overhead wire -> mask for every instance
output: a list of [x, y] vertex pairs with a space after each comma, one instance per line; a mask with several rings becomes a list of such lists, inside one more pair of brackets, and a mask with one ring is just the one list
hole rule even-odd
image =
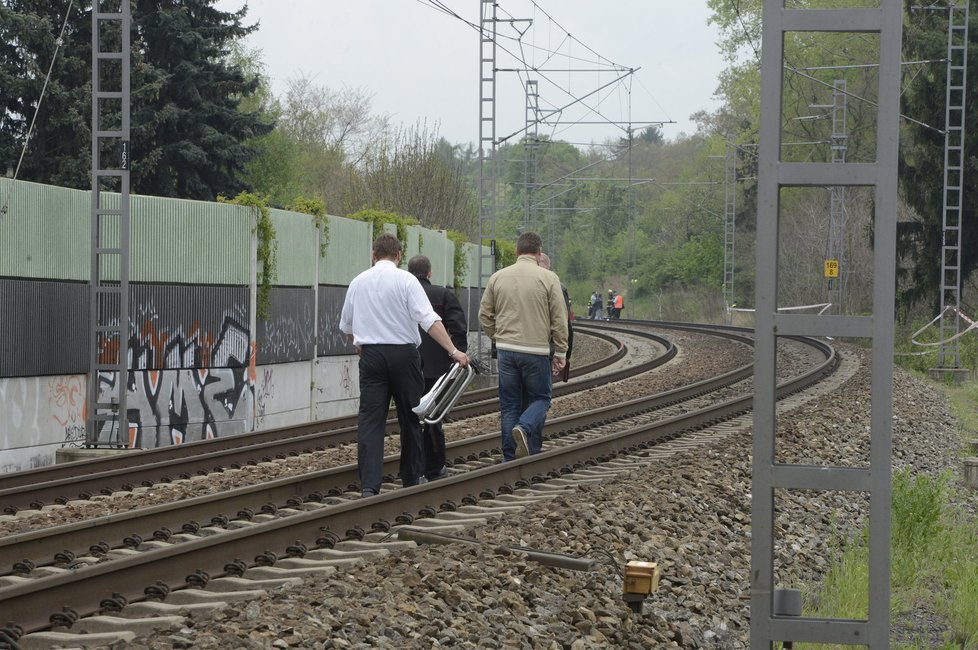
[[[13, 180], [16, 181], [32, 135], [53, 70], [59, 52], [64, 42], [64, 36], [73, 6], [73, 0], [69, 0], [59, 35], [55, 40], [55, 49], [33, 114], [13, 176]], [[13, 191], [13, 187], [0, 207], [0, 216], [6, 214], [9, 208], [9, 204]]]

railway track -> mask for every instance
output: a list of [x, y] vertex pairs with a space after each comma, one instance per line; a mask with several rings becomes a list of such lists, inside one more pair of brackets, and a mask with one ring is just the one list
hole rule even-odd
[[[255, 549], [278, 548], [293, 559], [365, 538], [364, 525], [379, 534], [398, 526], [417, 526], [421, 519], [464, 505], [467, 509], [495, 506], [501, 497], [549, 480], [579, 474], [622, 453], [635, 451], [746, 412], [752, 399], [749, 390], [717, 399], [715, 392], [748, 380], [752, 369], [745, 365], [719, 377], [652, 397], [550, 421], [545, 432], [546, 452], [503, 465], [497, 462], [498, 432], [450, 444], [449, 456], [458, 458], [449, 478], [413, 488], [389, 491], [370, 499], [354, 499], [348, 489], [355, 479], [355, 467], [338, 467], [307, 475], [76, 524], [12, 536], [0, 548], [0, 567], [11, 567], [0, 593], [0, 608], [25, 631], [36, 631], [71, 622], [75, 618], [158, 597], [161, 591], [176, 591], [277, 564], [277, 554]], [[780, 394], [794, 393], [831, 370], [836, 362], [830, 347], [810, 341], [824, 361], [780, 386]], [[72, 603], [70, 611], [53, 611], [51, 603]], [[110, 599], [93, 599], [91, 594], [114, 594]], [[88, 540], [89, 548], [77, 548], [80, 540]], [[393, 471], [396, 456], [385, 461]], [[741, 332], [723, 334], [743, 339]]]
[[[26, 509], [37, 510], [52, 504], [63, 504], [75, 499], [89, 499], [94, 495], [105, 495], [197, 476], [300, 454], [329, 449], [354, 442], [356, 438], [356, 415], [208, 440], [147, 450], [134, 450], [99, 458], [0, 475], [0, 512], [10, 515]], [[639, 365], [603, 372], [627, 354], [627, 347], [611, 334], [587, 328], [581, 330], [613, 345], [613, 353], [573, 371], [574, 382], [555, 386], [554, 395], [558, 396], [612, 382], [650, 369], [671, 359], [676, 352], [670, 342], [654, 335], [643, 335], [662, 346], [662, 354]], [[453, 410], [452, 420], [459, 420], [497, 411], [496, 388], [467, 391]], [[396, 418], [392, 413], [388, 421], [388, 434], [396, 432]]]

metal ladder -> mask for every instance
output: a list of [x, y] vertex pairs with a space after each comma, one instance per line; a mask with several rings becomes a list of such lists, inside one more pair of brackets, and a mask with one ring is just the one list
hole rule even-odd
[[[495, 162], [496, 142], [496, 64], [497, 4], [494, 0], [480, 0], [480, 55], [479, 166], [480, 170], [479, 195], [478, 288], [475, 313], [478, 313], [478, 299], [495, 269], [496, 249], [496, 223], [495, 219], [496, 203], [496, 177]], [[479, 359], [489, 365], [489, 354], [485, 347], [484, 338], [479, 335], [478, 352]], [[490, 243], [488, 252], [483, 244], [487, 239]]]
[[962, 4], [949, 5], [948, 26], [944, 177], [942, 218], [943, 234], [941, 269], [940, 345], [937, 364], [940, 368], [960, 368], [960, 346], [956, 336], [960, 330], [960, 264], [962, 191], [963, 179], [965, 111], [969, 2], [965, 0]]
[[86, 447], [130, 447], [127, 413], [129, 328], [130, 136], [130, 3], [126, 0], [94, 0], [92, 12], [92, 123], [91, 258], [89, 330], [90, 354], [87, 407]]

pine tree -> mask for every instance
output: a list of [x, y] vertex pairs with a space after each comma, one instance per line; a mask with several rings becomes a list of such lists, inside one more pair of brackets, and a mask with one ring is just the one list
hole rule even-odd
[[[900, 269], [903, 280], [900, 300], [907, 306], [923, 301], [930, 303], [936, 313], [940, 303], [940, 281], [943, 238], [943, 182], [945, 137], [938, 129], [944, 129], [946, 100], [946, 64], [925, 64], [905, 87], [901, 109], [904, 114], [933, 128], [912, 124], [906, 127], [902, 136], [899, 173], [904, 199], [917, 212], [918, 220], [898, 223], [898, 251], [908, 266]], [[974, 212], [978, 203], [978, 92], [978, 48], [973, 41], [968, 50], [967, 83], [968, 95], [965, 99], [964, 164], [961, 203], [961, 228], [960, 269], [962, 281], [970, 276], [978, 266], [978, 218]], [[908, 30], [904, 46], [904, 59], [913, 61], [940, 60], [946, 58], [948, 11], [912, 11], [913, 28]], [[970, 35], [978, 34], [978, 12], [971, 10], [969, 29]]]
[[[72, 187], [88, 187], [90, 162], [90, 27], [83, 25], [85, 17], [74, 2], [70, 11], [68, 0], [1, 0], [0, 5], [0, 109], [2, 113], [0, 124], [0, 173], [18, 166], [31, 122], [35, 120], [34, 129], [19, 171], [18, 178]], [[67, 13], [68, 20], [60, 46], [57, 42]], [[53, 74], [42, 97], [42, 91], [49, 68]]]
[[[248, 76], [229, 56], [232, 45], [255, 28], [242, 25], [245, 9], [229, 13], [214, 9], [215, 0], [133, 0], [131, 100], [132, 191], [141, 194], [211, 200], [219, 194], [233, 195], [249, 187], [242, 179], [246, 164], [258, 153], [245, 142], [272, 129], [258, 112], [239, 112], [238, 105], [260, 85], [256, 75]], [[91, 6], [75, 2], [69, 15], [68, 28], [49, 82], [19, 178], [78, 188], [90, 187], [91, 44]], [[0, 130], [0, 154], [8, 166], [15, 165], [37, 102], [68, 5], [66, 0], [0, 0], [0, 97], [4, 118]]]

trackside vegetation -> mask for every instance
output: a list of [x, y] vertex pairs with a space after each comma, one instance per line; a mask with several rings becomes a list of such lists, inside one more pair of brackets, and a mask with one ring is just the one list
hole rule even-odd
[[[978, 538], [978, 520], [958, 505], [964, 495], [957, 477], [946, 473], [936, 476], [899, 471], [893, 475], [891, 537], [891, 640], [893, 647], [908, 650], [978, 648]], [[835, 539], [839, 554], [827, 573], [821, 589], [805, 594], [804, 616], [861, 619], [868, 617], [868, 559], [867, 536], [865, 530], [853, 540]], [[978, 436], [978, 385], [971, 383], [959, 387], [943, 386], [964, 439]], [[829, 646], [796, 643], [796, 647], [821, 648]]]

